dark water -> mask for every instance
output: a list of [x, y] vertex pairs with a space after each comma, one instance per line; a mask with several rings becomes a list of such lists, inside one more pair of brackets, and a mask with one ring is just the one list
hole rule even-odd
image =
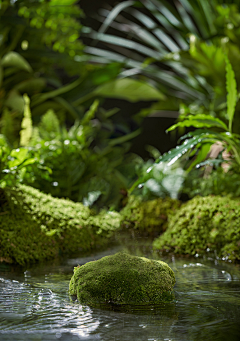
[[[205, 341], [209, 340], [240, 341], [240, 266], [209, 259], [190, 258], [186, 259], [169, 258], [165, 260], [175, 272], [177, 283], [175, 287], [176, 302], [143, 310], [138, 307], [134, 311], [126, 313], [110, 310], [94, 309], [71, 302], [68, 295], [68, 285], [74, 266], [119, 251], [119, 247], [102, 253], [91, 254], [86, 256], [55, 263], [22, 268], [0, 265], [0, 340], [67, 340], [140, 341], [144, 340], [153, 341]], [[142, 253], [139, 249], [132, 247], [131, 253], [146, 256], [146, 251]], [[154, 258], [158, 257], [150, 253], [149, 257]]]

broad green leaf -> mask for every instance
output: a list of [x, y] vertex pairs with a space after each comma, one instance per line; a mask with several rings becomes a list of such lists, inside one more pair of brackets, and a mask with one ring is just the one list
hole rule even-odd
[[164, 100], [165, 96], [158, 90], [151, 85], [147, 83], [140, 81], [128, 78], [124, 78], [122, 79], [118, 79], [114, 81], [106, 83], [99, 87], [94, 91], [95, 94], [106, 97], [122, 98], [131, 102], [143, 101], [160, 100]]
[[28, 151], [26, 148], [21, 148], [17, 149], [13, 149], [10, 154], [10, 157], [13, 158], [13, 159], [9, 161], [8, 166], [10, 169], [14, 167], [19, 167], [22, 163], [23, 165], [24, 160], [26, 160], [26, 158]]
[[19, 69], [24, 70], [28, 72], [32, 72], [32, 69], [29, 63], [19, 54], [16, 52], [12, 51], [3, 56], [1, 63], [2, 66], [5, 67], [15, 67]]
[[10, 91], [8, 96], [5, 102], [4, 101], [4, 105], [8, 107], [21, 113], [23, 112], [24, 108], [24, 100], [22, 96], [20, 95], [18, 91], [13, 90], [11, 91]]
[[189, 171], [195, 166], [203, 161], [204, 161], [207, 156], [207, 154], [208, 154], [211, 147], [212, 143], [203, 143], [201, 147], [199, 148], [197, 156], [193, 162], [192, 162], [190, 166], [187, 170], [188, 171]]
[[14, 85], [14, 89], [23, 93], [25, 92], [29, 94], [33, 94], [42, 91], [46, 85], [46, 80], [43, 78], [38, 78], [34, 79], [29, 79], [20, 83], [15, 86]]
[[30, 101], [29, 97], [25, 94], [23, 95], [25, 104], [24, 105], [24, 115], [21, 126], [22, 130], [20, 132], [20, 145], [23, 146], [28, 146], [29, 143], [32, 136], [32, 129], [33, 131], [32, 124], [31, 114], [30, 107]]
[[185, 154], [190, 151], [195, 147], [198, 145], [209, 143], [213, 143], [219, 139], [218, 136], [219, 134], [211, 133], [213, 134], [206, 133], [203, 129], [203, 133], [201, 133], [201, 130], [195, 132], [195, 136], [191, 137], [192, 138], [187, 139], [179, 146], [160, 157], [158, 161], [161, 162], [169, 161], [168, 165], [170, 165], [174, 163]]
[[235, 111], [235, 109], [237, 101], [237, 86], [235, 76], [235, 74], [229, 61], [226, 55], [226, 80], [227, 100], [227, 111], [229, 122], [229, 131], [232, 132], [232, 124]]
[[206, 128], [214, 127], [218, 127], [222, 128], [227, 131], [229, 129], [228, 128], [223, 121], [210, 115], [200, 114], [196, 114], [198, 115], [188, 115], [184, 121], [181, 121], [172, 126], [167, 130], [170, 131], [171, 131], [177, 128], [178, 127], [192, 127], [199, 128], [208, 127]]

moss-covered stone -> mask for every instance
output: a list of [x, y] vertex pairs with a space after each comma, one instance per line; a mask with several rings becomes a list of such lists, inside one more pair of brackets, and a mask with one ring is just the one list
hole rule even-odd
[[175, 278], [174, 273], [170, 267], [165, 263], [161, 261], [150, 260], [146, 258], [134, 256], [121, 252], [111, 256], [106, 256], [99, 260], [86, 263], [82, 266], [74, 268], [74, 274], [71, 279], [69, 287], [70, 296], [77, 296], [79, 302], [90, 305], [107, 304], [136, 304], [141, 305], [158, 304], [164, 301], [169, 301], [173, 299], [173, 287], [175, 283]]
[[154, 249], [172, 251], [176, 253], [195, 255], [193, 254], [204, 252], [208, 249], [217, 253], [218, 257], [225, 257], [232, 260], [240, 260], [240, 201], [231, 199], [227, 197], [214, 196], [196, 197], [183, 205], [175, 215], [171, 217], [167, 231], [153, 242]]
[[156, 237], [161, 233], [165, 231], [168, 225], [168, 219], [171, 214], [174, 214], [181, 204], [179, 200], [168, 198], [163, 199], [161, 198], [156, 199], [147, 201], [143, 201], [140, 197], [131, 196], [128, 201], [128, 203], [125, 208], [121, 212], [121, 227], [125, 229], [126, 228], [141, 235], [146, 236], [152, 236]]
[[114, 231], [120, 227], [120, 218], [118, 213], [110, 212], [102, 212], [98, 215], [93, 215], [90, 209], [79, 203], [75, 203], [69, 200], [54, 198], [50, 195], [47, 195], [29, 186], [20, 185], [13, 189], [4, 191], [4, 207], [2, 207], [0, 214], [0, 261], [12, 262], [21, 264], [48, 259], [54, 257], [60, 253], [71, 253], [81, 250], [87, 250], [107, 244]]

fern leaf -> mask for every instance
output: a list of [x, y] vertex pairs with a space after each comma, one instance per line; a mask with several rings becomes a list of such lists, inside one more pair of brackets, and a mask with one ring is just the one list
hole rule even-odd
[[32, 135], [32, 123], [30, 107], [30, 100], [26, 93], [23, 95], [24, 101], [24, 115], [21, 126], [22, 130], [20, 132], [20, 146], [28, 146]]

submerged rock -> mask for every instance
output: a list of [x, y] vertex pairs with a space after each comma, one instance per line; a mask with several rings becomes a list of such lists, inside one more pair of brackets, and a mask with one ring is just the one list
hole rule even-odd
[[234, 260], [240, 260], [240, 200], [227, 197], [215, 196], [208, 196], [204, 197], [196, 197], [184, 204], [175, 215], [171, 217], [167, 231], [153, 242], [154, 249], [182, 254], [188, 254], [193, 255], [209, 251], [213, 252], [220, 258]]
[[165, 262], [146, 259], [148, 258], [134, 256], [121, 252], [111, 256], [107, 256], [95, 261], [88, 262], [82, 266], [74, 268], [74, 274], [71, 279], [69, 287], [70, 296], [77, 296], [79, 302], [90, 305], [107, 304], [113, 304], [122, 305], [126, 304], [141, 305], [159, 304], [163, 301], [170, 301], [174, 298], [172, 290], [175, 283], [175, 279], [174, 272]]

